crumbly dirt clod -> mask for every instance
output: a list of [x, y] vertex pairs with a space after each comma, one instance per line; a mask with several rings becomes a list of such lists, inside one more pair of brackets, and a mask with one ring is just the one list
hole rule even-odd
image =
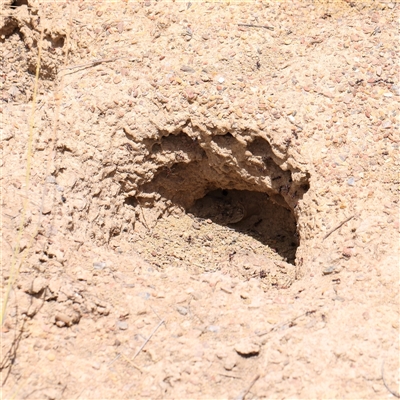
[[[239, 3], [235, 2], [45, 2], [38, 0], [3, 1], [0, 21], [1, 205], [2, 294], [5, 313], [2, 328], [2, 388], [5, 399], [191, 398], [358, 398], [381, 399], [394, 397], [399, 385], [399, 215], [399, 87], [396, 57], [398, 50], [397, 2], [304, 1]], [[39, 54], [40, 62], [36, 94], [34, 87]]]

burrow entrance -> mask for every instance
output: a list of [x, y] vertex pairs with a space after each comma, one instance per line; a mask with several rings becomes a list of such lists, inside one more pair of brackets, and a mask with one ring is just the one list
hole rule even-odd
[[[134, 196], [127, 196], [125, 203], [135, 207], [138, 218], [148, 230], [146, 235], [136, 234], [134, 247], [149, 261], [158, 267], [173, 266], [184, 266], [193, 272], [201, 270], [209, 271], [222, 270], [229, 274], [248, 277], [257, 276], [273, 285], [284, 285], [277, 276], [281, 275], [286, 279], [288, 265], [294, 266], [299, 241], [297, 230], [295, 206], [309, 188], [308, 173], [295, 183], [291, 171], [281, 167], [282, 161], [274, 153], [270, 144], [265, 138], [238, 133], [226, 132], [207, 136], [200, 132], [188, 134], [181, 132], [161, 137], [158, 141], [147, 140], [146, 146], [150, 168]], [[279, 272], [279, 261], [283, 266]]]
[[227, 227], [241, 234], [251, 236], [263, 245], [268, 246], [284, 259], [290, 263], [294, 263], [296, 250], [299, 244], [296, 229], [296, 221], [292, 212], [288, 209], [274, 203], [270, 200], [268, 194], [243, 190], [235, 190], [217, 189], [208, 193], [202, 198], [197, 200], [187, 211], [195, 216], [196, 218], [210, 220], [214, 223]]

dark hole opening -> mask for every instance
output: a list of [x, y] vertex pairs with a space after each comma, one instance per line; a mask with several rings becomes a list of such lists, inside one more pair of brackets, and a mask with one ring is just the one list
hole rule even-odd
[[137, 201], [136, 197], [132, 196], [129, 196], [125, 198], [124, 203], [129, 206], [136, 207], [138, 205], [138, 201]]
[[155, 143], [151, 148], [151, 152], [154, 153], [158, 153], [162, 151], [162, 148], [160, 144], [159, 143]]
[[53, 48], [62, 48], [64, 45], [65, 40], [64, 37], [59, 37], [55, 39], [51, 39], [51, 44]]
[[14, 18], [6, 18], [3, 24], [0, 28], [0, 42], [4, 43], [5, 40], [15, 33], [16, 33], [20, 36], [21, 40], [23, 39], [18, 26], [18, 21]]
[[14, 0], [12, 4], [12, 7], [19, 7], [23, 5], [27, 5], [28, 7], [29, 3], [28, 5], [28, 0]]
[[271, 200], [268, 194], [259, 192], [243, 190], [236, 190], [219, 189], [208, 192], [203, 198], [199, 199], [186, 211], [201, 219], [209, 219], [215, 223], [223, 226], [227, 226], [236, 231], [252, 237], [264, 245], [268, 246], [275, 251], [288, 262], [294, 264], [296, 252], [299, 243], [297, 235], [296, 220], [293, 212], [289, 209], [277, 204]]

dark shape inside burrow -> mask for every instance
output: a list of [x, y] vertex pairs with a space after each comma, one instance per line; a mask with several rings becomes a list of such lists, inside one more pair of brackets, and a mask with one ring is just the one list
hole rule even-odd
[[272, 201], [267, 193], [244, 190], [237, 190], [217, 189], [209, 192], [203, 197], [197, 200], [187, 211], [197, 218], [205, 219], [209, 219], [218, 224], [223, 226], [227, 226], [232, 229], [243, 234], [251, 236], [258, 241], [274, 250], [288, 262], [294, 264], [296, 252], [299, 242], [296, 230], [296, 219], [292, 210], [281, 206]]

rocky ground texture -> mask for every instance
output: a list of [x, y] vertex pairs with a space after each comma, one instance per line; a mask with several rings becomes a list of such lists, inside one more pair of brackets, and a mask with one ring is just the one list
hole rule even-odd
[[191, 2], [142, 1], [86, 2], [4, 1], [0, 22], [1, 83], [0, 102], [1, 123], [2, 329], [2, 395], [6, 398], [37, 399], [159, 398], [164, 399], [366, 398], [377, 399], [399, 397], [399, 158], [398, 3], [389, 1]]

